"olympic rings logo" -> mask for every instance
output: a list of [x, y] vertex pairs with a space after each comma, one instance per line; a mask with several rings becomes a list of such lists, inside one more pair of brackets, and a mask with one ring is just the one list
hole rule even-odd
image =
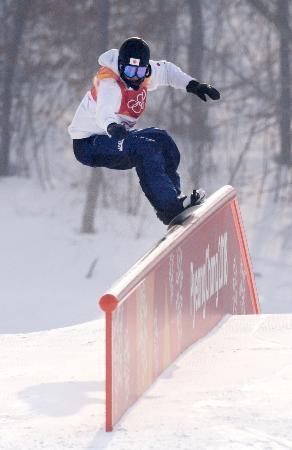
[[145, 90], [143, 90], [137, 97], [136, 99], [129, 100], [127, 104], [127, 107], [137, 114], [141, 113], [144, 109], [145, 107], [145, 103], [146, 97], [147, 95]]

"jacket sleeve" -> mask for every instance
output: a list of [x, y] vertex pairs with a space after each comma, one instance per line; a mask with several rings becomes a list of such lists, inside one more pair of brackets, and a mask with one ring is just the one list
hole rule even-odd
[[99, 81], [98, 89], [96, 105], [96, 117], [98, 125], [104, 130], [107, 131], [108, 124], [115, 122], [120, 124], [121, 120], [117, 113], [120, 107], [122, 97], [120, 88], [114, 79], [104, 79]]
[[182, 71], [179, 67], [172, 63], [167, 61], [150, 61], [152, 72], [151, 76], [149, 80], [149, 90], [154, 90], [161, 86], [171, 86], [178, 89], [185, 89], [188, 83], [194, 78]]

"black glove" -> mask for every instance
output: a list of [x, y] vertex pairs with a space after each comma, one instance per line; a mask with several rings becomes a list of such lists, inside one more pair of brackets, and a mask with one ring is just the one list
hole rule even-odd
[[220, 92], [210, 85], [204, 83], [202, 84], [195, 80], [191, 80], [186, 87], [187, 92], [190, 92], [196, 95], [202, 100], [206, 102], [207, 100], [206, 95], [207, 95], [213, 100], [218, 100], [220, 97]]
[[107, 131], [111, 138], [117, 139], [118, 141], [122, 140], [126, 138], [128, 133], [124, 125], [115, 123], [108, 124]]

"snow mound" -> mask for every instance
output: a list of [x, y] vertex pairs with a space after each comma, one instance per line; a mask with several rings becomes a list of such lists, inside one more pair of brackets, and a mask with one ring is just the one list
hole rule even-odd
[[1, 388], [0, 417], [0, 449], [22, 450], [105, 449], [109, 450], [154, 449], [254, 449], [259, 450], [292, 448], [292, 358], [292, 315], [252, 315], [248, 316], [228, 316], [209, 335], [192, 346], [169, 368], [123, 418], [113, 433], [104, 433], [104, 379], [105, 375], [104, 334], [104, 319], [66, 328], [25, 334], [6, 334], [0, 336], [0, 366]]

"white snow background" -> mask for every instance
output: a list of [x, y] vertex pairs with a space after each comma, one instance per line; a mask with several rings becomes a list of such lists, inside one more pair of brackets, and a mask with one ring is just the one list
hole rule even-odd
[[145, 221], [108, 209], [98, 212], [97, 234], [81, 235], [79, 231], [84, 195], [61, 183], [55, 185], [54, 190], [42, 191], [35, 181], [12, 177], [0, 180], [0, 256], [0, 305], [1, 309], [0, 332], [0, 450], [77, 449], [292, 449], [292, 314], [277, 313], [292, 313], [291, 282], [292, 259], [289, 220], [281, 211], [281, 205], [263, 208], [257, 216], [249, 213], [256, 210], [255, 204], [241, 204], [242, 211], [263, 312], [270, 314], [259, 316], [235, 316], [224, 319], [212, 333], [186, 351], [128, 412], [112, 433], [104, 433], [104, 316], [97, 306], [98, 297], [163, 235], [165, 228], [151, 214], [145, 216]]

